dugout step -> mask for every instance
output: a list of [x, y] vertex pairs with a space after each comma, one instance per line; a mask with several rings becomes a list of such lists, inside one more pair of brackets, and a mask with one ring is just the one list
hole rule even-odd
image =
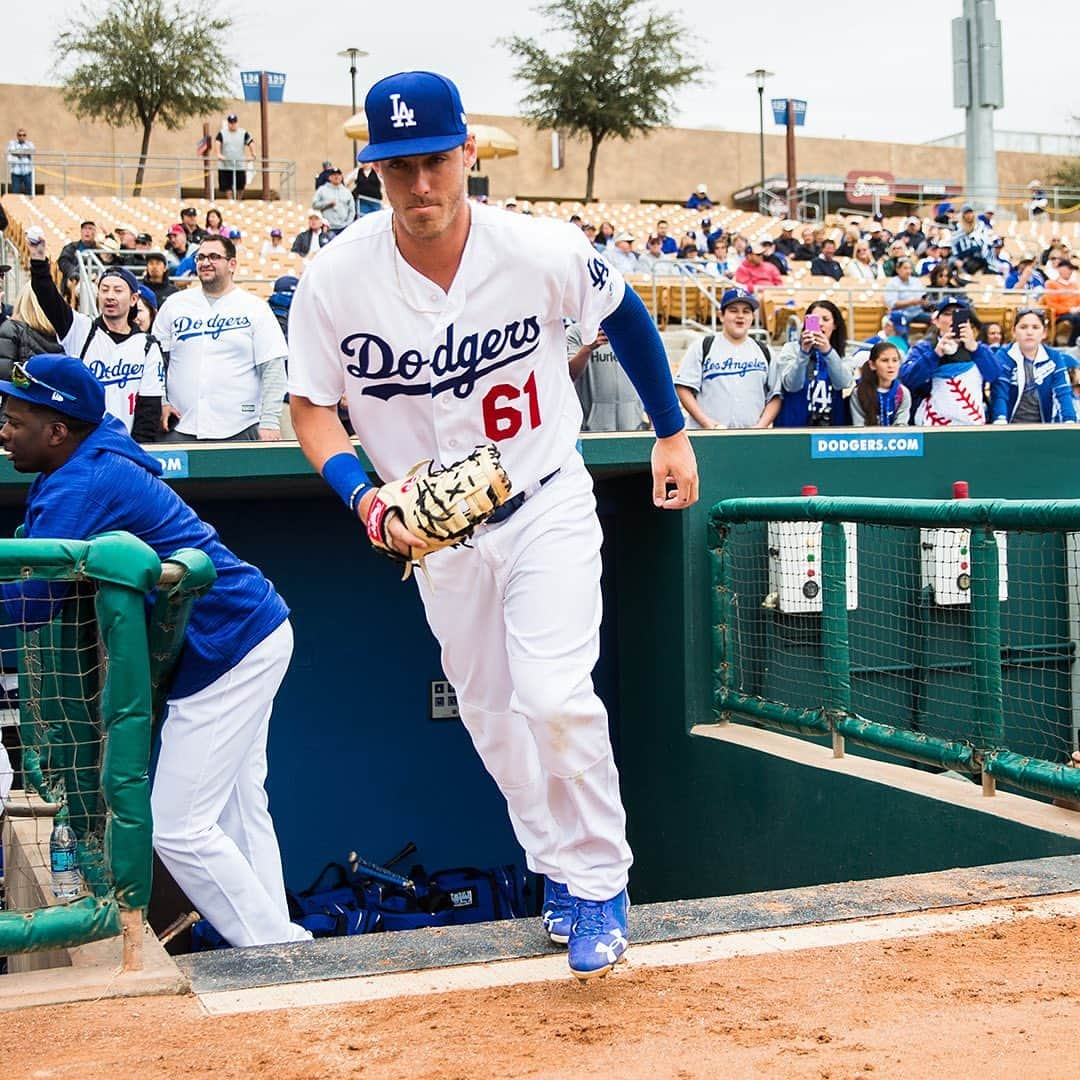
[[[870, 880], [826, 884], [795, 889], [640, 905], [631, 908], [629, 927], [632, 942], [666, 942], [718, 934], [836, 922], [1080, 891], [1080, 855], [1068, 855]], [[196, 994], [445, 968], [566, 953], [549, 942], [537, 918], [481, 924], [322, 939], [309, 943], [222, 950], [174, 957]]]

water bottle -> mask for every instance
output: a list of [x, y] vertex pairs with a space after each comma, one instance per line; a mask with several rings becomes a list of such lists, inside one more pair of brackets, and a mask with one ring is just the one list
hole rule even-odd
[[82, 890], [80, 874], [78, 868], [77, 839], [74, 831], [70, 824], [66, 807], [62, 807], [55, 817], [54, 826], [50, 838], [50, 859], [52, 892], [56, 898], [64, 900], [71, 899], [79, 895]]

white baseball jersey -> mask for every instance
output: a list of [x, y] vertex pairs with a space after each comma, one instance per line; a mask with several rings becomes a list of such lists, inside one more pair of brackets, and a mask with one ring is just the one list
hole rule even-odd
[[203, 439], [226, 439], [260, 421], [261, 381], [258, 368], [273, 359], [287, 356], [288, 348], [278, 322], [266, 302], [237, 287], [220, 297], [207, 297], [202, 287], [194, 287], [172, 294], [162, 305], [154, 325], [155, 334], [169, 357], [166, 385], [168, 401], [182, 413], [176, 430]]
[[80, 357], [85, 365], [105, 387], [106, 411], [123, 422], [130, 434], [133, 424], [138, 397], [162, 397], [164, 392], [162, 382], [163, 362], [157, 340], [138, 330], [118, 344], [100, 325], [94, 330], [94, 320], [81, 312], [73, 312], [72, 326], [60, 343], [68, 355]]
[[471, 228], [458, 271], [448, 293], [411, 267], [396, 250], [390, 210], [368, 214], [326, 246], [301, 279], [290, 311], [290, 391], [322, 406], [336, 405], [345, 393], [353, 427], [381, 478], [401, 477], [422, 458], [449, 465], [479, 444], [496, 443], [517, 492], [559, 468], [574, 449], [583, 414], [568, 373], [563, 317], [578, 321], [583, 339], [593, 341], [601, 323], [621, 302], [625, 283], [574, 226], [470, 203]]

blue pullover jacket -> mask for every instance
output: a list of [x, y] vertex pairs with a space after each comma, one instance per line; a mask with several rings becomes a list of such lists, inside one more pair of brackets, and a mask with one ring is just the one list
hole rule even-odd
[[[181, 548], [198, 548], [209, 556], [219, 575], [213, 587], [194, 603], [185, 642], [174, 676], [169, 698], [183, 698], [200, 691], [227, 672], [289, 616], [288, 607], [259, 570], [239, 559], [221, 542], [215, 530], [200, 519], [160, 477], [162, 466], [129, 436], [120, 420], [108, 415], [61, 467], [50, 474], [40, 474], [29, 488], [24, 523], [25, 537], [83, 540], [107, 531], [124, 530], [140, 538], [164, 560]], [[50, 619], [70, 589], [60, 596], [54, 584], [43, 582], [3, 584], [2, 595], [8, 618], [26, 625], [38, 625]]]

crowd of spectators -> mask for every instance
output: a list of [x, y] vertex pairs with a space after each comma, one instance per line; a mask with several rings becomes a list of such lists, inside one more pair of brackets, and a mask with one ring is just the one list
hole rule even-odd
[[[708, 275], [722, 292], [717, 333], [697, 337], [678, 360], [676, 385], [691, 426], [710, 428], [1076, 422], [1073, 385], [1080, 383], [1075, 359], [1045, 344], [1048, 310], [1074, 343], [1080, 332], [1080, 275], [1066, 244], [1056, 235], [1042, 254], [1008, 264], [992, 231], [993, 212], [965, 204], [956, 214], [945, 208], [932, 223], [909, 217], [893, 236], [878, 219], [848, 219], [838, 229], [783, 221], [777, 237], [755, 240], [725, 230], [703, 214], [698, 227], [675, 234], [662, 218], [648, 236], [637, 236], [608, 222], [572, 218], [591, 245], [625, 276]], [[87, 348], [70, 335], [100, 335], [104, 350], [138, 352], [133, 340], [147, 349], [139, 380], [126, 368], [122, 416], [142, 440], [217, 439], [273, 440], [281, 435], [288, 312], [299, 279], [290, 273], [277, 279], [269, 303], [248, 294], [233, 281], [242, 237], [215, 206], [201, 214], [185, 206], [157, 248], [153, 237], [122, 222], [103, 235], [90, 219], [56, 256], [62, 289], [80, 280], [89, 251], [104, 270], [96, 284], [101, 315], [92, 324], [62, 315], [42, 251], [32, 262], [32, 279], [0, 334], [0, 366], [38, 351]], [[758, 327], [759, 291], [782, 285], [799, 263], [814, 283], [880, 286], [888, 311], [879, 332], [865, 342], [850, 342], [844, 313], [825, 295], [814, 301], [782, 347], [773, 347]], [[583, 431], [636, 430], [649, 425], [639, 400], [604, 336], [585, 343], [572, 325], [567, 330], [567, 365], [583, 406]], [[356, 218], [379, 204], [378, 175], [359, 167], [347, 178], [329, 161], [317, 179], [306, 227], [290, 241], [277, 226], [262, 240], [260, 255], [313, 257]], [[1031, 303], [1018, 313], [1007, 341], [1001, 323], [981, 324], [965, 290], [974, 275], [1000, 274], [1003, 288], [1025, 290]], [[245, 339], [177, 332], [176, 326], [208, 318], [226, 295], [250, 328]], [[206, 349], [228, 352], [212, 388], [184, 375], [199, 369], [191, 354]], [[688, 200], [696, 210], [712, 210], [704, 184]], [[507, 212], [530, 213], [529, 205], [506, 200]], [[923, 340], [909, 346], [911, 328], [924, 326]]]

